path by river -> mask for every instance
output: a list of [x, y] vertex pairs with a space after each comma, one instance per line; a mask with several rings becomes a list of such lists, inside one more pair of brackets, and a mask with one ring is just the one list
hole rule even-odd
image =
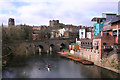
[[[48, 55], [46, 54], [41, 56], [37, 55], [29, 57], [25, 62], [25, 65], [21, 66], [11, 66], [7, 68], [9, 69], [3, 70], [3, 75], [2, 73], [3, 78], [120, 78], [118, 74], [116, 73], [102, 68], [94, 65], [92, 66], [87, 65], [83, 65], [83, 64], [72, 61], [68, 59], [62, 58], [56, 53], [52, 54], [54, 55]], [[48, 69], [44, 66], [47, 64], [51, 64], [50, 71], [48, 71]], [[15, 62], [19, 64], [17, 61]]]

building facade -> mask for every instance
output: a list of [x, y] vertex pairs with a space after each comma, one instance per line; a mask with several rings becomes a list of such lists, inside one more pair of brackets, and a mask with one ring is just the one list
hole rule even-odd
[[106, 18], [99, 18], [95, 17], [91, 20], [98, 23], [95, 23], [94, 26], [93, 30], [94, 36], [93, 34], [94, 37], [98, 35], [103, 27], [104, 21], [105, 23]]
[[111, 21], [115, 16], [116, 18], [116, 14], [114, 13], [102, 13], [102, 17], [105, 18], [106, 18], [106, 22]]
[[92, 31], [93, 27], [83, 27], [79, 29], [79, 39], [83, 39], [86, 38], [90, 39], [94, 36], [92, 35], [93, 29]]
[[118, 15], [120, 15], [120, 0], [118, 3]]

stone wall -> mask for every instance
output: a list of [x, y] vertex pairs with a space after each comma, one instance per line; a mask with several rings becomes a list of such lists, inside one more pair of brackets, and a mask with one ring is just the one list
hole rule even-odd
[[102, 67], [116, 72], [119, 73], [120, 73], [120, 54], [116, 49], [115, 47], [118, 45], [114, 45], [114, 47], [113, 51], [112, 51], [108, 53], [107, 52], [107, 56], [106, 54], [104, 55], [100, 55], [103, 57], [100, 57], [97, 51], [95, 52], [94, 53], [94, 49], [90, 49], [80, 48], [80, 52], [75, 52], [75, 54], [73, 54], [77, 57], [80, 57], [90, 61], [94, 62], [94, 64]]

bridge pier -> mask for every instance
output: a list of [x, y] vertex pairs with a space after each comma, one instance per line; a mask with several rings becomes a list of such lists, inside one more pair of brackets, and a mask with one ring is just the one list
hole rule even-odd
[[39, 46], [38, 51], [39, 51], [39, 55], [41, 55], [42, 50]]
[[52, 52], [53, 50], [51, 46], [50, 45], [49, 51]]

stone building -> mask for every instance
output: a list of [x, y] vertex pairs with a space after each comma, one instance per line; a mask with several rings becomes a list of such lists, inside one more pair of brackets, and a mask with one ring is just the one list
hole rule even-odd
[[11, 27], [11, 26], [15, 26], [15, 23], [14, 18], [9, 18], [8, 22], [8, 26]]
[[49, 22], [49, 26], [52, 27], [58, 25], [59, 25], [59, 20], [50, 20]]

